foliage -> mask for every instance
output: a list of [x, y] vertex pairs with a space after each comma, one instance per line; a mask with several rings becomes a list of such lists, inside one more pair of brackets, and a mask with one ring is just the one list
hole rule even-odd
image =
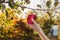
[[46, 5], [49, 9], [51, 5], [51, 1], [49, 1], [51, 0], [47, 1]]
[[[11, 11], [13, 10], [8, 8], [6, 10], [6, 16], [4, 11], [4, 14], [3, 11], [1, 15], [0, 13], [0, 37], [3, 38], [7, 39], [8, 40], [8, 38], [12, 38], [16, 37], [14, 38], [19, 37], [17, 39], [21, 39], [22, 40], [23, 37], [23, 40], [25, 40], [29, 39], [33, 40], [34, 39], [33, 35], [34, 37], [33, 32], [33, 30], [29, 28], [28, 27], [23, 21], [24, 20], [19, 20], [18, 22], [14, 15], [16, 13], [12, 13], [15, 11]], [[20, 38], [20, 37], [21, 37], [22, 38]]]
[[50, 20], [52, 19], [48, 20], [50, 19], [46, 20], [45, 20], [44, 24], [42, 25], [44, 25], [43, 29], [46, 35], [50, 32], [51, 25], [54, 23], [54, 20]]
[[[0, 0], [0, 10], [3, 10], [1, 12], [3, 13], [0, 13], [0, 38], [2, 38], [4, 40], [12, 39], [13, 37], [13, 40], [17, 39], [17, 40], [21, 39], [19, 40], [29, 40], [27, 39], [32, 40], [34, 40], [34, 33], [33, 35], [34, 30], [29, 28], [26, 23], [27, 22], [23, 22], [24, 20], [19, 18], [17, 18], [19, 17], [15, 15], [18, 14], [20, 15], [22, 12], [20, 11], [24, 11], [25, 8], [28, 8], [23, 5], [26, 4], [30, 4], [30, 0], [21, 0], [19, 3], [18, 0], [16, 0], [16, 2], [13, 1], [15, 0], [7, 0], [9, 1], [4, 0]], [[48, 10], [46, 9], [47, 12], [45, 12], [49, 15], [47, 17], [43, 15], [42, 19], [40, 16], [36, 18], [38, 19], [36, 20], [38, 24], [39, 23], [44, 26], [42, 27], [45, 33], [48, 34], [50, 30], [51, 26], [54, 22], [52, 15], [54, 11], [55, 10], [50, 9], [52, 2], [52, 0], [48, 0], [46, 4], [46, 5], [48, 8]], [[55, 0], [54, 7], [55, 5], [55, 9], [57, 7], [59, 3], [58, 4], [58, 0]], [[10, 8], [6, 8], [6, 6], [2, 3], [8, 3], [8, 4]], [[38, 4], [37, 6], [41, 8], [40, 4], [39, 6]], [[35, 12], [35, 8], [34, 11], [32, 12]], [[41, 10], [44, 11], [46, 10]], [[20, 6], [20, 10], [19, 8]], [[30, 7], [29, 9], [31, 9]], [[21, 5], [22, 5], [22, 6], [21, 7]], [[37, 13], [36, 14], [37, 16]], [[22, 14], [22, 16], [23, 16], [23, 15]], [[48, 17], [49, 17], [49, 18], [48, 19]], [[19, 20], [18, 21], [18, 19], [19, 19]]]
[[54, 5], [56, 8], [59, 3], [56, 1], [54, 4]]

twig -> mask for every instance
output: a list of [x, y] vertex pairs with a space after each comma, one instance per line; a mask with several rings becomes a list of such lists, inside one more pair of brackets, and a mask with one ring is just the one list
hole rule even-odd
[[[60, 7], [52, 9], [35, 9], [31, 8], [21, 5], [17, 5], [13, 2], [12, 2], [14, 5], [19, 7], [24, 8], [35, 10], [43, 11], [52, 10], [59, 9]], [[8, 2], [1, 2], [0, 4], [3, 3], [10, 3]], [[59, 3], [60, 3], [60, 2], [59, 1]]]

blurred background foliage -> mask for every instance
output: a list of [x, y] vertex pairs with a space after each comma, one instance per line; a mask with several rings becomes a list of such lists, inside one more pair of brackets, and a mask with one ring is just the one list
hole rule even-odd
[[[18, 0], [14, 1], [15, 0], [7, 0], [9, 1], [4, 0], [0, 0], [0, 11], [1, 9], [0, 18], [0, 39], [3, 40], [9, 40], [7, 39], [12, 40], [37, 40], [35, 39], [39, 40], [40, 38], [41, 37], [37, 38], [36, 36], [38, 36], [38, 33], [34, 31], [34, 30], [29, 28], [27, 24], [27, 18], [23, 19], [22, 18], [23, 15], [21, 16], [20, 17], [19, 19], [18, 16], [16, 14], [22, 15], [20, 14], [22, 13], [21, 10], [24, 11], [25, 8], [28, 8], [24, 6], [25, 2], [26, 4], [30, 4], [30, 1], [28, 0], [21, 0], [19, 3]], [[46, 14], [43, 15], [43, 17], [38, 16], [36, 20], [36, 22], [40, 24], [41, 27], [46, 35], [50, 32], [51, 25], [56, 22], [57, 20], [54, 19], [54, 15], [53, 17], [52, 15], [54, 11], [54, 9], [50, 10], [51, 5], [52, 1], [53, 0], [48, 0], [50, 1], [47, 1], [46, 5], [48, 9], [47, 10]], [[58, 3], [59, 4], [58, 0], [56, 0], [54, 4], [55, 7], [53, 8], [57, 7]], [[6, 5], [5, 7], [4, 3], [8, 3], [8, 4], [10, 8], [6, 8]], [[38, 14], [34, 11], [32, 11], [36, 13], [37, 16]], [[20, 6], [20, 10], [18, 9]], [[26, 14], [28, 15], [28, 14], [30, 11]], [[60, 21], [60, 20], [58, 20], [59, 23]], [[58, 13], [60, 14], [59, 11]], [[60, 19], [60, 17], [58, 18]], [[22, 5], [23, 5], [23, 6], [22, 7]], [[39, 6], [39, 5], [38, 4], [38, 6]], [[41, 6], [40, 5], [40, 7], [41, 7]]]

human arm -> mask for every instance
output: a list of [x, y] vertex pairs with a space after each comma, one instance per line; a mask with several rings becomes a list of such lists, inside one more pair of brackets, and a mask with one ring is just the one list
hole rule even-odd
[[38, 32], [38, 33], [42, 40], [50, 40], [48, 38], [44, 33], [40, 27], [39, 24], [37, 24], [32, 18], [32, 22], [35, 24], [30, 25], [32, 24], [28, 24], [31, 28]]

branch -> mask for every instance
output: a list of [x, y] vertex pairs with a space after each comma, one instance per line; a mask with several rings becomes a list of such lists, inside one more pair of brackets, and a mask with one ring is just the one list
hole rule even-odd
[[[43, 11], [52, 10], [59, 9], [60, 7], [52, 9], [35, 9], [31, 8], [21, 5], [17, 5], [13, 2], [12, 2], [14, 5], [19, 7], [24, 8], [35, 10]], [[0, 2], [3, 3], [10, 3], [8, 2]], [[60, 3], [60, 2], [59, 1], [59, 3]]]

